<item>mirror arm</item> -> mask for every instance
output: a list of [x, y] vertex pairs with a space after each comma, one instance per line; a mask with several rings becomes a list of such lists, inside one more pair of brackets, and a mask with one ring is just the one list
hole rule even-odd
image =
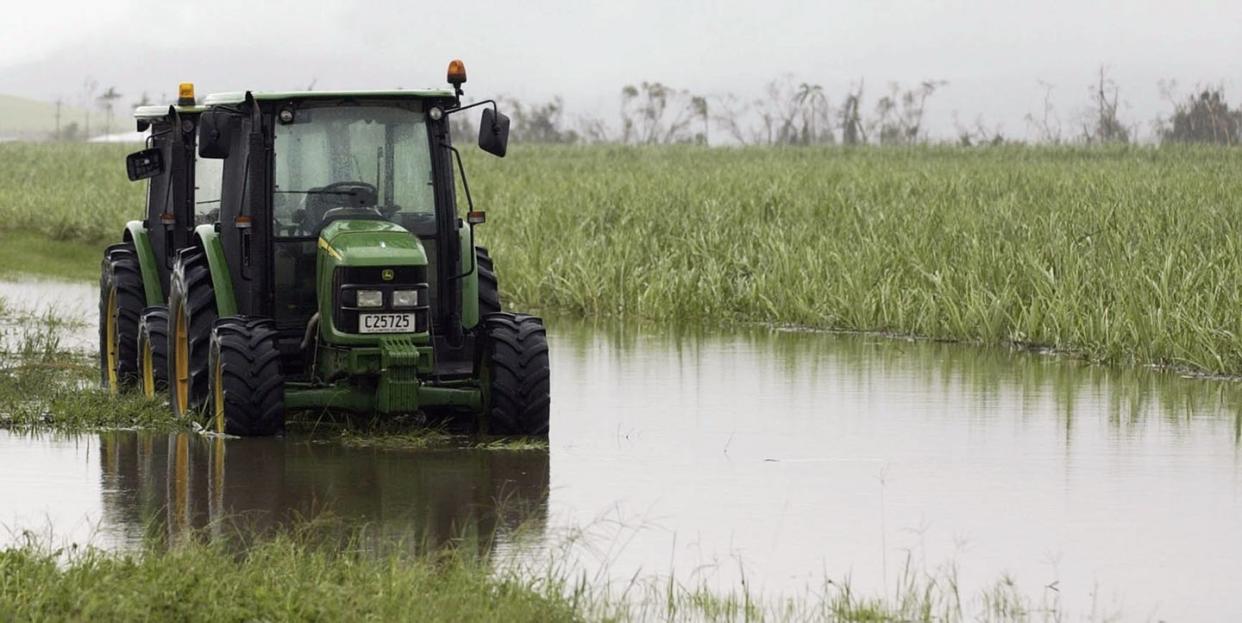
[[463, 106], [458, 106], [450, 109], [446, 109], [444, 112], [445, 116], [452, 114], [473, 108], [482, 105], [491, 104], [494, 112], [499, 112], [497, 104], [495, 100], [489, 99]]

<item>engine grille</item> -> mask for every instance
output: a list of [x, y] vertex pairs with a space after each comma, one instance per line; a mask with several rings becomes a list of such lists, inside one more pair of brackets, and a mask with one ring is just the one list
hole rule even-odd
[[[359, 333], [359, 313], [413, 313], [415, 317], [414, 332], [425, 332], [429, 330], [429, 303], [430, 295], [427, 280], [427, 270], [425, 266], [401, 266], [397, 267], [338, 267], [333, 274], [333, 322], [337, 330], [348, 333]], [[356, 291], [360, 289], [381, 291], [384, 295], [384, 306], [379, 308], [358, 308]], [[394, 308], [393, 292], [397, 290], [419, 290], [418, 306], [411, 308]], [[383, 280], [384, 271], [393, 271], [391, 280]]]

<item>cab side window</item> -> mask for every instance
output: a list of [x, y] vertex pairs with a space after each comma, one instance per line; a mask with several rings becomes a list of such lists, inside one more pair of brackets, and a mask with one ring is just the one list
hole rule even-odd
[[219, 213], [221, 196], [221, 188], [224, 160], [203, 158], [199, 157], [195, 161], [195, 226], [217, 222]]

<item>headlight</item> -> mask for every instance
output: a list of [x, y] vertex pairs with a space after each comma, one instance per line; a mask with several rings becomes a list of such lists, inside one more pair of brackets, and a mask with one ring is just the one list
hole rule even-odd
[[418, 290], [397, 290], [393, 292], [393, 303], [394, 307], [414, 307], [418, 305]]
[[357, 306], [361, 308], [378, 308], [383, 306], [383, 292], [376, 290], [356, 290], [356, 296]]

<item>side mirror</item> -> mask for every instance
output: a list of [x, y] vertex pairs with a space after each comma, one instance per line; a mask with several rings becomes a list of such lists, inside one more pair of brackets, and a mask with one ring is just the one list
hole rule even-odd
[[478, 144], [482, 150], [499, 157], [504, 157], [507, 151], [510, 123], [510, 119], [504, 114], [489, 108], [484, 108], [480, 124]]
[[157, 176], [164, 171], [164, 163], [161, 150], [157, 148], [152, 148], [129, 154], [126, 158], [126, 169], [129, 180], [136, 181]]
[[199, 122], [199, 141], [198, 150], [200, 158], [221, 159], [228, 157], [230, 144], [237, 127], [237, 117], [221, 110], [209, 110], [201, 114]]

